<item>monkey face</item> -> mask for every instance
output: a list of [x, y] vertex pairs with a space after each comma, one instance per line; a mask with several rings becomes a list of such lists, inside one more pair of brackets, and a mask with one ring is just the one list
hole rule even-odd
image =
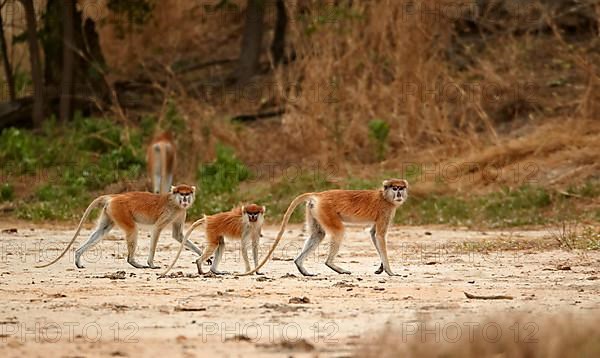
[[183, 209], [188, 209], [193, 203], [195, 199], [195, 186], [180, 185], [176, 187], [175, 186], [171, 188], [172, 195], [174, 195], [176, 203]]
[[260, 214], [261, 213], [257, 213], [259, 212], [253, 213], [247, 212], [248, 218], [250, 222], [255, 222], [257, 221]]
[[406, 180], [400, 179], [390, 179], [383, 182], [384, 190], [384, 195], [387, 200], [397, 205], [403, 204], [406, 200], [408, 195], [408, 184]]
[[265, 211], [265, 207], [263, 206], [259, 206], [255, 204], [252, 204], [247, 206], [243, 207], [243, 212], [244, 214], [247, 218], [248, 222], [255, 223], [261, 221]]

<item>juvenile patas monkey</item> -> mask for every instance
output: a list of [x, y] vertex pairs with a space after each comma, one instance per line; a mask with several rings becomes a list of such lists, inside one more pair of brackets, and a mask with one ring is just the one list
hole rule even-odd
[[[133, 192], [101, 196], [95, 199], [86, 209], [73, 237], [69, 244], [58, 257], [49, 263], [37, 266], [39, 268], [49, 266], [58, 261], [70, 248], [79, 234], [84, 221], [95, 207], [103, 205], [101, 213], [96, 228], [86, 243], [76, 250], [75, 257], [75, 263], [78, 268], [84, 268], [80, 261], [84, 252], [102, 240], [110, 231], [116, 225], [125, 232], [128, 253], [127, 262], [137, 268], [161, 268], [153, 264], [154, 256], [158, 240], [161, 232], [168, 224], [172, 223], [174, 239], [183, 243], [189, 249], [200, 255], [202, 251], [188, 240], [183, 241], [183, 226], [186, 216], [186, 210], [194, 203], [196, 187], [185, 185], [173, 186], [168, 194], [156, 194], [145, 192]], [[147, 265], [140, 264], [135, 261], [138, 227], [140, 225], [152, 225], [152, 229], [150, 251], [148, 256]]]
[[[258, 250], [260, 237], [266, 208], [255, 204], [249, 205], [235, 208], [230, 211], [204, 217], [194, 222], [185, 234], [184, 240], [187, 242], [193, 230], [198, 226], [205, 223], [205, 236], [206, 246], [201, 256], [196, 261], [199, 275], [205, 274], [202, 270], [202, 263], [214, 253], [215, 255], [211, 265], [210, 271], [215, 274], [219, 275], [228, 273], [217, 270], [225, 248], [225, 236], [229, 239], [241, 239], [241, 254], [243, 258], [246, 272], [251, 270], [247, 249], [251, 242], [254, 264], [258, 265]], [[182, 244], [173, 262], [161, 276], [166, 275], [175, 264], [179, 257], [183, 247]]]
[[167, 193], [172, 184], [175, 161], [175, 145], [172, 136], [170, 132], [163, 132], [154, 137], [154, 138], [148, 147], [146, 153], [147, 168], [151, 183], [153, 193], [159, 193], [163, 194]]
[[334, 261], [344, 237], [344, 222], [373, 223], [370, 233], [372, 241], [380, 257], [381, 265], [375, 273], [379, 274], [385, 271], [389, 276], [394, 276], [389, 263], [386, 246], [386, 234], [395, 214], [396, 209], [406, 201], [408, 193], [408, 184], [406, 180], [400, 179], [391, 179], [383, 181], [383, 189], [377, 190], [333, 190], [316, 193], [305, 193], [295, 198], [286, 211], [278, 234], [268, 254], [254, 270], [242, 274], [247, 275], [254, 273], [264, 265], [274, 251], [282, 236], [291, 215], [296, 207], [303, 202], [307, 202], [306, 219], [310, 236], [305, 242], [301, 253], [295, 258], [294, 262], [301, 273], [306, 276], [314, 276], [304, 268], [303, 263], [306, 257], [316, 248], [327, 234], [331, 239], [329, 254], [325, 263], [328, 267], [341, 274], [350, 274], [350, 272], [336, 265]]

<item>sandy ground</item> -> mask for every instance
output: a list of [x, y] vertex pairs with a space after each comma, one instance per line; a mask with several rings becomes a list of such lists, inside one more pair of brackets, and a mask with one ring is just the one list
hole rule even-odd
[[[291, 260], [299, 251], [303, 241], [300, 225], [292, 228], [270, 262], [264, 267], [265, 276], [240, 277], [230, 276], [197, 277], [192, 252], [184, 252], [172, 273], [183, 272], [179, 277], [159, 279], [157, 270], [131, 268], [125, 261], [126, 249], [122, 234], [117, 231], [84, 256], [85, 270], [75, 269], [72, 249], [60, 262], [46, 269], [36, 269], [31, 266], [40, 260], [46, 262], [55, 256], [71, 237], [74, 228], [37, 227], [32, 224], [0, 225], [0, 229], [17, 227], [17, 233], [0, 233], [0, 357], [40, 356], [206, 356], [211, 352], [223, 356], [257, 356], [334, 357], [349, 356], [378, 332], [394, 327], [410, 338], [420, 324], [426, 324], [430, 334], [420, 339], [456, 339], [443, 327], [466, 327], [465, 322], [485, 324], [487, 317], [521, 311], [532, 317], [560, 311], [579, 318], [600, 313], [600, 252], [569, 252], [561, 250], [526, 250], [496, 251], [488, 243], [506, 240], [541, 240], [547, 231], [471, 231], [455, 229], [396, 227], [389, 233], [388, 244], [393, 269], [403, 276], [374, 275], [378, 259], [365, 227], [355, 226], [350, 229], [339, 256], [339, 265], [352, 271], [352, 275], [339, 275], [325, 266], [326, 242], [306, 262], [307, 269], [320, 274], [312, 278], [301, 277]], [[165, 268], [175, 254], [177, 245], [168, 232], [161, 236], [156, 261]], [[236, 243], [228, 246], [221, 270], [241, 271], [243, 266]], [[480, 295], [511, 295], [513, 300], [474, 300], [465, 298], [464, 291]], [[138, 249], [138, 262], [145, 262], [149, 244], [147, 233], [143, 232]], [[260, 252], [265, 252], [275, 234], [275, 228], [267, 228]], [[515, 334], [515, 327], [499, 326], [502, 334]], [[535, 336], [536, 331], [522, 326], [521, 335]], [[75, 249], [91, 232], [87, 228], [76, 242]], [[195, 243], [202, 243], [199, 232], [194, 237]]]

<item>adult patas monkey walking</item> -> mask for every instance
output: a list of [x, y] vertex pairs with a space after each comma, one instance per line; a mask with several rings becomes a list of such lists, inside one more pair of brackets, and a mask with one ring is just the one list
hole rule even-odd
[[[246, 272], [251, 270], [247, 249], [251, 243], [252, 249], [254, 264], [258, 265], [258, 253], [259, 243], [266, 207], [253, 204], [249, 205], [235, 208], [230, 211], [203, 217], [193, 223], [186, 233], [184, 239], [186, 242], [194, 229], [201, 224], [206, 224], [205, 229], [205, 234], [206, 246], [201, 256], [196, 262], [199, 274], [204, 274], [201, 264], [215, 252], [215, 256], [210, 269], [212, 273], [219, 275], [228, 273], [217, 270], [225, 248], [225, 236], [229, 239], [241, 239], [241, 252], [244, 262]], [[182, 243], [175, 258], [170, 266], [160, 276], [165, 276], [175, 264], [179, 257], [183, 247]]]
[[268, 254], [254, 270], [242, 274], [247, 275], [254, 273], [264, 265], [274, 251], [282, 236], [289, 219], [295, 208], [303, 202], [307, 202], [306, 216], [307, 224], [310, 234], [300, 254], [295, 258], [294, 262], [301, 273], [306, 276], [314, 276], [303, 267], [304, 259], [316, 248], [327, 234], [331, 239], [329, 254], [325, 264], [339, 274], [350, 274], [350, 272], [338, 266], [334, 262], [344, 236], [344, 222], [374, 223], [371, 232], [371, 239], [381, 259], [381, 265], [375, 273], [379, 274], [385, 271], [389, 276], [394, 276], [389, 263], [386, 245], [386, 237], [387, 231], [394, 217], [396, 209], [406, 201], [408, 193], [408, 184], [406, 180], [400, 179], [390, 179], [383, 182], [383, 189], [377, 190], [333, 190], [316, 193], [305, 193], [295, 198], [287, 209], [282, 222], [280, 230]]
[[146, 153], [146, 159], [148, 172], [151, 182], [152, 192], [157, 194], [159, 193], [163, 194], [167, 193], [172, 184], [175, 161], [175, 153], [176, 151], [172, 136], [170, 132], [163, 132], [154, 137], [154, 138], [148, 147]]
[[[186, 216], [186, 211], [194, 203], [196, 187], [185, 185], [173, 186], [168, 194], [156, 194], [145, 192], [133, 192], [110, 195], [104, 195], [97, 198], [86, 209], [73, 237], [69, 244], [57, 258], [46, 264], [34, 266], [40, 268], [49, 266], [58, 261], [70, 248], [79, 234], [84, 221], [95, 207], [103, 205], [101, 213], [96, 228], [87, 241], [75, 252], [75, 263], [78, 268], [84, 268], [80, 261], [84, 252], [102, 240], [116, 224], [125, 232], [128, 252], [127, 262], [137, 268], [160, 268], [152, 263], [160, 233], [171, 222], [173, 226], [173, 237], [178, 241], [185, 243], [186, 247], [200, 255], [200, 249], [187, 240], [183, 241], [182, 231]], [[151, 243], [146, 266], [135, 262], [135, 253], [137, 245], [138, 224], [152, 225]]]

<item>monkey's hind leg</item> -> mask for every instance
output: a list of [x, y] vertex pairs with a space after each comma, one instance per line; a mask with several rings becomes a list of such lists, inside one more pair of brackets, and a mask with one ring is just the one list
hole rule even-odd
[[106, 234], [113, 228], [114, 224], [113, 222], [103, 209], [103, 211], [100, 218], [94, 232], [90, 236], [87, 242], [84, 243], [81, 247], [76, 250], [75, 257], [75, 266], [81, 269], [85, 267], [81, 263], [81, 256], [89, 249], [94, 246], [103, 239]]
[[225, 248], [225, 242], [224, 237], [220, 237], [219, 239], [217, 248], [216, 248], [214, 260], [211, 266], [210, 270], [213, 274], [218, 275], [222, 275], [229, 274], [229, 272], [224, 271], [220, 271], [218, 270], [218, 266], [222, 258], [223, 253]]
[[[207, 237], [207, 244], [201, 256], [196, 260], [196, 264], [198, 269], [198, 274], [202, 275], [206, 272], [203, 272], [202, 267], [203, 262], [213, 254], [218, 247], [219, 245], [219, 241], [218, 239], [214, 240], [209, 240]], [[214, 266], [214, 264], [216, 260], [212, 262]]]
[[304, 267], [304, 261], [309, 254], [311, 254], [322, 241], [325, 236], [325, 232], [320, 225], [312, 216], [307, 209], [307, 220], [308, 228], [310, 232], [310, 236], [306, 240], [303, 248], [301, 252], [294, 260], [294, 262], [301, 274], [305, 276], [315, 276], [316, 274], [309, 273]]

